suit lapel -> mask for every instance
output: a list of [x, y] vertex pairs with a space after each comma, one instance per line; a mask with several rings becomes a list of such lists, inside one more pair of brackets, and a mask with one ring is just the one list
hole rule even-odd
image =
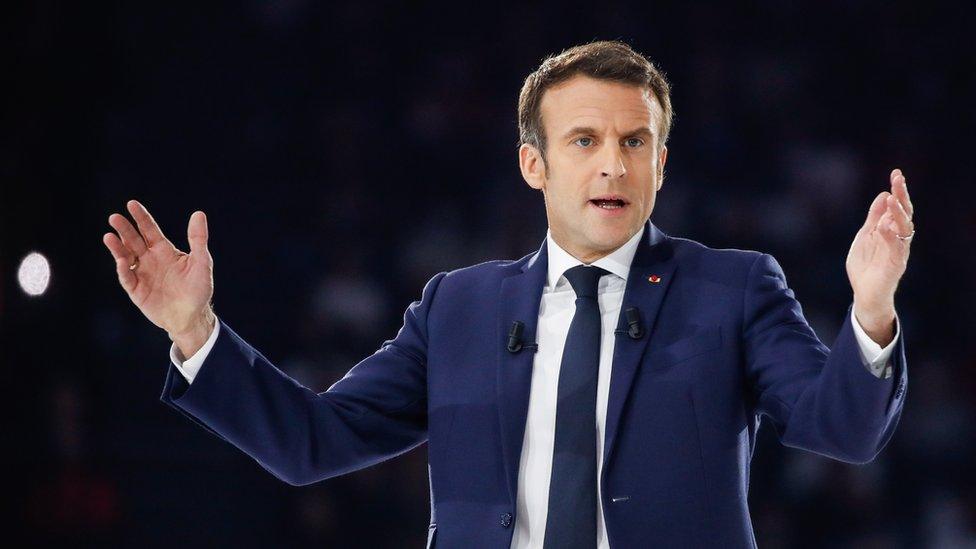
[[[648, 221], [643, 238], [635, 253], [628, 277], [618, 322], [614, 349], [606, 419], [603, 455], [604, 474], [615, 443], [624, 407], [644, 352], [652, 335], [663, 300], [675, 273], [676, 267], [669, 238]], [[631, 306], [639, 309], [643, 330], [642, 338], [633, 339], [627, 334], [628, 324], [624, 312]]]
[[548, 269], [547, 243], [544, 239], [540, 250], [523, 265], [519, 272], [502, 280], [498, 301], [497, 335], [496, 342], [498, 350], [497, 377], [497, 400], [504, 465], [511, 501], [515, 502], [520, 457], [526, 422], [534, 354], [533, 350], [524, 348], [514, 354], [507, 350], [508, 333], [514, 321], [524, 322], [522, 338], [523, 343], [536, 343], [539, 309]]

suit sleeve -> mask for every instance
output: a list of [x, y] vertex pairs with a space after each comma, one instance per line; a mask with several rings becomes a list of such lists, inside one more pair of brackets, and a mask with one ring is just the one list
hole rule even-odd
[[427, 320], [436, 291], [445, 273], [439, 273], [428, 282], [419, 301], [413, 302], [405, 312], [403, 325], [394, 339], [386, 341], [375, 353], [358, 363], [343, 377], [321, 394], [303, 386], [279, 370], [223, 322], [214, 346], [191, 384], [170, 363], [161, 399], [213, 434], [241, 449], [278, 478], [292, 485], [305, 485], [367, 467], [403, 453], [427, 440], [427, 387], [426, 364], [428, 341]]
[[171, 346], [170, 353], [170, 361], [184, 377], [188, 383], [192, 384], [194, 378], [214, 345], [219, 334], [220, 328], [219, 318], [215, 317], [217, 321], [210, 335], [202, 347], [189, 358], [184, 358], [181, 352], [174, 342]]
[[747, 377], [755, 395], [756, 413], [767, 416], [772, 422], [781, 443], [850, 463], [862, 464], [872, 461], [888, 442], [899, 420], [906, 394], [907, 374], [903, 332], [899, 332], [891, 357], [893, 376], [879, 379], [864, 367], [851, 321], [851, 307], [831, 349], [821, 342], [807, 322], [778, 262], [769, 254], [761, 254], [754, 262], [748, 274], [743, 306], [743, 340]]

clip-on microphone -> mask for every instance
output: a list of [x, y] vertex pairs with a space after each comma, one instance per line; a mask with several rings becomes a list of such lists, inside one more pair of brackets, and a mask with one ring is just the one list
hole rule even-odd
[[530, 344], [523, 343], [522, 338], [522, 334], [524, 327], [523, 321], [514, 321], [510, 329], [508, 336], [507, 350], [511, 353], [518, 353], [522, 348], [531, 349], [534, 353], [537, 349], [538, 345], [534, 343]]
[[616, 330], [615, 333], [620, 334], [626, 333], [631, 339], [640, 339], [643, 335], [643, 330], [640, 318], [639, 309], [635, 307], [630, 307], [625, 310], [626, 321], [629, 327], [627, 330]]

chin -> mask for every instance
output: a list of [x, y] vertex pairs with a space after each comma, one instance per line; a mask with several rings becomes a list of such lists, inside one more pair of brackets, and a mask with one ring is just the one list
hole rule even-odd
[[595, 228], [589, 236], [592, 243], [599, 248], [605, 250], [612, 250], [617, 248], [624, 244], [632, 235], [629, 227], [621, 226]]

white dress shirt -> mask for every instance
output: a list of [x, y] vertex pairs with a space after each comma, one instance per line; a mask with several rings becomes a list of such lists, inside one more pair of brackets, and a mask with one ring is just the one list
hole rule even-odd
[[[575, 309], [575, 292], [564, 276], [565, 271], [583, 263], [558, 246], [547, 230], [548, 273], [540, 304], [537, 333], [538, 349], [534, 356], [527, 416], [519, 470], [516, 521], [511, 547], [515, 549], [539, 548], [543, 546], [547, 515], [554, 442], [558, 381], [563, 349]], [[602, 328], [596, 404], [598, 480], [601, 476], [605, 423], [616, 328], [631, 263], [645, 229], [641, 229], [622, 246], [610, 254], [591, 263], [608, 271], [599, 281], [598, 292]], [[889, 359], [900, 333], [900, 326], [896, 316], [896, 337], [883, 349], [869, 337], [854, 317], [852, 308], [852, 324], [864, 364], [875, 376], [889, 378], [892, 374]], [[204, 346], [191, 357], [184, 359], [175, 344], [170, 349], [171, 360], [184, 377], [191, 383], [216, 341], [220, 327], [218, 322]], [[609, 549], [598, 481], [597, 491], [598, 511], [598, 549]]]

